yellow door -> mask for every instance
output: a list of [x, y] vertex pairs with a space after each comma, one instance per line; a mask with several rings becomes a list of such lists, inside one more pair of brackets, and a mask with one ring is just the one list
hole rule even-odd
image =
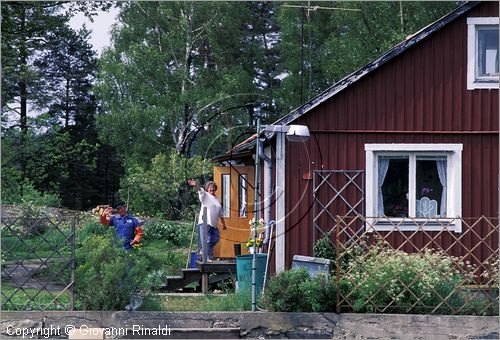
[[250, 236], [250, 227], [249, 222], [253, 217], [254, 191], [254, 176], [255, 168], [251, 166], [227, 166], [222, 167], [214, 167], [214, 180], [218, 187], [216, 194], [223, 208], [223, 212], [227, 227], [227, 231], [223, 229], [219, 219], [220, 240], [214, 249], [214, 257], [225, 258], [234, 258], [234, 244], [240, 243], [242, 248], [242, 253], [246, 252], [243, 245]]

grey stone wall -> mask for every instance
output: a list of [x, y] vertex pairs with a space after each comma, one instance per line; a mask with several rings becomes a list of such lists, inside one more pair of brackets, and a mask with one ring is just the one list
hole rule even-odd
[[[17, 337], [12, 334], [22, 329], [33, 330], [34, 338], [43, 338], [49, 334], [51, 338], [67, 338], [68, 325], [78, 329], [82, 327], [108, 330], [103, 338], [200, 338], [205, 331], [208, 338], [236, 337], [239, 328], [239, 336], [243, 338], [300, 338], [361, 339], [499, 339], [499, 317], [453, 316], [366, 314], [303, 313], [229, 312], [202, 312], [198, 313], [186, 312], [92, 312], [2, 312], [0, 326], [1, 337]], [[169, 336], [137, 334], [128, 332], [126, 336], [117, 332], [111, 334], [113, 330], [126, 329], [130, 330], [134, 327], [151, 330], [168, 327], [172, 332]]]

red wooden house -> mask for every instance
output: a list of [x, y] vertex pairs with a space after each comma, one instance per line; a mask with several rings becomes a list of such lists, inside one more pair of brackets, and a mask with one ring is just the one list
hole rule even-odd
[[[363, 215], [375, 230], [382, 232], [397, 225], [398, 231], [390, 240], [397, 245], [402, 235], [412, 235], [412, 246], [424, 247], [427, 239], [446, 225], [447, 232], [432, 241], [445, 249], [451, 235], [479, 261], [487, 257], [492, 248], [498, 250], [498, 234], [491, 232], [491, 225], [482, 223], [475, 224], [468, 219], [498, 216], [499, 130], [498, 2], [467, 2], [446, 16], [411, 36], [362, 68], [341, 80], [316, 97], [274, 123], [278, 125], [300, 124], [309, 127], [311, 136], [306, 143], [288, 143], [283, 133], [268, 133], [264, 149], [272, 161], [263, 172], [261, 196], [267, 209], [267, 217], [277, 221], [277, 231], [272, 263], [278, 271], [290, 266], [294, 254], [313, 255], [313, 243], [325, 233], [331, 232], [335, 226], [335, 216]], [[219, 191], [232, 225], [246, 228], [253, 211], [251, 192], [241, 179], [242, 174], [253, 178], [253, 158], [255, 143], [254, 139], [215, 159], [224, 165], [216, 168], [215, 179], [223, 189]], [[232, 255], [232, 243], [239, 237], [222, 234], [220, 255]], [[463, 250], [451, 250], [454, 255], [462, 255]], [[246, 232], [240, 238], [249, 237]]]

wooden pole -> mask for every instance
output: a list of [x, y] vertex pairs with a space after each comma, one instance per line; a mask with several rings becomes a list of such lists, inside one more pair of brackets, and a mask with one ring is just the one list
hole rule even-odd
[[202, 233], [200, 233], [202, 237], [202, 243], [201, 241], [202, 247], [202, 262], [204, 265], [207, 261], [208, 255], [208, 233], [207, 212], [207, 207], [203, 207], [203, 229]]

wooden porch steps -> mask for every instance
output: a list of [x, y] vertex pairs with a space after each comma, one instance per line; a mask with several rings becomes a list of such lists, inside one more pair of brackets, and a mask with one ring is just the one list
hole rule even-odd
[[168, 276], [165, 285], [160, 288], [160, 292], [175, 292], [194, 282], [197, 282], [201, 284], [202, 292], [206, 293], [210, 285], [213, 285], [223, 280], [231, 278], [236, 278], [236, 263], [233, 261], [216, 261], [203, 264], [199, 261], [196, 262], [197, 268], [188, 268], [182, 269], [182, 275], [174, 276]]
[[200, 269], [196, 268], [183, 268], [182, 271], [182, 275], [178, 276], [168, 276], [167, 279], [166, 285], [160, 289], [160, 291], [167, 292], [174, 292], [185, 287], [190, 284], [194, 282], [198, 282], [201, 280], [202, 276]]

